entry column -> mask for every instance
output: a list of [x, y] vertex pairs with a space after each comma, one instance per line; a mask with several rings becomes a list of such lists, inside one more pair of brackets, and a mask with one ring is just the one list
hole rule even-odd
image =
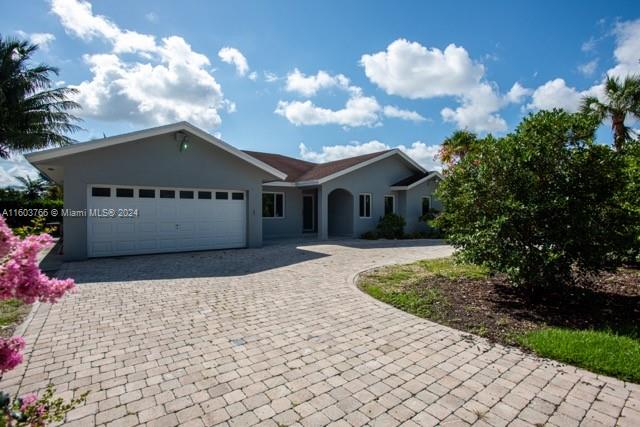
[[318, 206], [317, 210], [318, 214], [318, 219], [317, 223], [318, 229], [318, 239], [324, 240], [328, 239], [328, 192], [321, 186], [319, 186], [317, 192], [317, 200]]

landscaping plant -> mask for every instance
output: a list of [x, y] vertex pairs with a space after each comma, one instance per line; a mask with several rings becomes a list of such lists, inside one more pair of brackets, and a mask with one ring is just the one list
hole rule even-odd
[[381, 238], [390, 239], [402, 239], [404, 236], [404, 228], [406, 223], [403, 217], [399, 215], [392, 213], [388, 213], [380, 219], [377, 225], [377, 230], [376, 235]]
[[445, 208], [436, 223], [445, 229], [449, 240], [459, 251], [459, 256], [465, 261], [489, 267], [494, 271], [506, 273], [513, 283], [539, 287], [570, 283], [578, 275], [612, 269], [621, 264], [625, 256], [634, 246], [634, 232], [637, 228], [639, 214], [624, 203], [629, 176], [625, 171], [625, 158], [608, 146], [595, 143], [594, 136], [599, 121], [591, 115], [571, 114], [561, 110], [537, 112], [524, 119], [514, 132], [502, 138], [486, 137], [454, 165], [445, 171], [446, 178], [439, 186], [437, 193]]
[[49, 234], [53, 233], [57, 228], [46, 225], [47, 217], [43, 216], [38, 216], [33, 218], [32, 217], [30, 224], [25, 226], [17, 227], [13, 230], [15, 234], [19, 237], [23, 238], [30, 235]]
[[[37, 301], [48, 303], [55, 303], [66, 293], [74, 288], [74, 281], [70, 279], [57, 279], [46, 276], [39, 268], [38, 255], [43, 249], [52, 245], [54, 239], [48, 234], [31, 235], [21, 238], [15, 236], [1, 216], [0, 219], [0, 300], [17, 300], [30, 305]], [[85, 395], [66, 403], [61, 399], [53, 397], [53, 389], [51, 385], [39, 399], [34, 393], [13, 399], [6, 393], [0, 391], [0, 426], [19, 426], [23, 425], [42, 426], [48, 423], [62, 421], [66, 413], [84, 401]], [[23, 358], [22, 351], [26, 345], [24, 339], [18, 335], [8, 339], [0, 338], [0, 374], [4, 374], [22, 363]]]

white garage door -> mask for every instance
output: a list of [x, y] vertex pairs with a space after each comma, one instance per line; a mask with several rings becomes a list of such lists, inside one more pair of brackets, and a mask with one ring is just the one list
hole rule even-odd
[[87, 198], [88, 214], [88, 256], [95, 257], [230, 248], [246, 247], [246, 193], [229, 190], [138, 187], [126, 186], [89, 185]]

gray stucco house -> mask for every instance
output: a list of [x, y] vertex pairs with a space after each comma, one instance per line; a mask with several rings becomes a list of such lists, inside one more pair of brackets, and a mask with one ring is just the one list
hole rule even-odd
[[441, 208], [433, 194], [441, 175], [437, 172], [429, 172], [399, 150], [390, 150], [319, 164], [280, 155], [239, 150], [187, 122], [173, 124], [121, 135], [28, 154], [26, 159], [43, 173], [64, 186], [64, 257], [70, 260], [92, 257], [260, 246], [264, 239], [345, 236], [355, 237], [375, 228], [380, 218], [387, 212], [394, 212], [406, 218], [408, 232], [421, 230], [419, 218], [428, 208]]

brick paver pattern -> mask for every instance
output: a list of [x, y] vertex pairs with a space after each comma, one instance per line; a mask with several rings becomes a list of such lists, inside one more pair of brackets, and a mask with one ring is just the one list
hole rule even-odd
[[54, 305], [39, 305], [26, 325], [27, 353], [25, 363], [2, 378], [0, 389], [20, 394], [43, 389], [51, 381], [64, 398], [90, 391], [87, 404], [69, 413], [65, 425], [147, 426], [284, 425], [320, 426], [540, 425], [561, 426], [583, 425], [640, 426], [640, 386], [542, 359], [407, 314], [370, 298], [354, 286], [355, 273], [377, 266], [449, 255], [452, 248], [426, 241], [383, 242], [331, 241], [320, 244], [283, 244], [254, 249], [115, 258], [64, 264], [59, 275], [77, 278], [79, 291]]

